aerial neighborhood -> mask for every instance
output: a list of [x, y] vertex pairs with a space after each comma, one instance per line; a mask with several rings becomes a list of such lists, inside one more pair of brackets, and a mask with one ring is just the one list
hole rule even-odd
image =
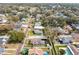
[[35, 4], [24, 4], [20, 3], [16, 4], [12, 4], [4, 3], [5, 4], [0, 4], [0, 54], [3, 55], [79, 55], [79, 6], [78, 6], [79, 4], [64, 4], [60, 3], [62, 4], [57, 3], [49, 4], [41, 4], [43, 3]]

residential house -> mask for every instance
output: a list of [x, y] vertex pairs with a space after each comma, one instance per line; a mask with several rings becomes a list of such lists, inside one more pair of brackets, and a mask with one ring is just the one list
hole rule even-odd
[[58, 32], [60, 34], [69, 34], [69, 31], [65, 29], [63, 29], [60, 27], [56, 27], [54, 30]]
[[14, 26], [14, 30], [18, 30], [16, 31], [20, 30], [21, 26], [22, 25], [20, 21], [19, 21], [15, 23]]
[[22, 18], [21, 21], [26, 21], [26, 18]]
[[62, 44], [68, 44], [72, 43], [73, 38], [72, 37], [71, 35], [59, 35], [58, 37], [58, 41]]
[[21, 28], [24, 33], [26, 33], [28, 26], [27, 24], [23, 24], [22, 23]]
[[78, 31], [79, 29], [79, 24], [71, 24], [73, 28], [77, 29]]
[[41, 30], [45, 28], [42, 26], [35, 26], [34, 29], [36, 29]]
[[75, 42], [79, 42], [79, 33], [73, 33], [71, 34], [73, 38], [74, 43]]
[[[45, 44], [45, 38], [46, 39], [48, 39], [44, 36], [30, 36], [26, 39], [31, 40], [32, 43], [35, 44]], [[42, 40], [43, 38], [44, 40]]]
[[[67, 55], [79, 55], [79, 51], [77, 47], [73, 45], [69, 44], [68, 46], [67, 44]], [[70, 53], [69, 54], [69, 52], [70, 52]]]
[[9, 38], [10, 37], [6, 35], [4, 36], [0, 36], [0, 54], [2, 54], [4, 52], [5, 46]]
[[41, 22], [36, 22], [34, 28], [34, 32], [37, 34], [42, 34], [43, 36], [43, 31], [41, 31], [45, 28], [42, 26], [41, 27]]
[[33, 49], [29, 49], [29, 55], [43, 55], [44, 53], [44, 51], [40, 48], [31, 48]]
[[37, 22], [36, 21], [35, 26], [41, 26], [41, 22]]
[[71, 26], [70, 25], [66, 25], [65, 27], [64, 25], [64, 29], [68, 29], [66, 30], [71, 31], [73, 30]]

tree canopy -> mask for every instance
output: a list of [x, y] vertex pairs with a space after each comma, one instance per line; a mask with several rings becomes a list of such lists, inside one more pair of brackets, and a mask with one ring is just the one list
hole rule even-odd
[[8, 33], [10, 36], [9, 43], [13, 42], [14, 43], [18, 43], [23, 41], [21, 40], [23, 40], [25, 36], [23, 32], [19, 31], [11, 31]]
[[28, 55], [29, 50], [28, 52], [28, 50], [30, 49], [24, 48], [23, 49], [21, 52], [22, 55]]

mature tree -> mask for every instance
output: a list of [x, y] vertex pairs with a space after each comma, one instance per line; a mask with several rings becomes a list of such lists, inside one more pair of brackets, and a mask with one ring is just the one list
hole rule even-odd
[[28, 55], [29, 51], [28, 50], [30, 49], [24, 48], [23, 49], [21, 52], [22, 55]]
[[11, 13], [11, 8], [7, 8], [6, 10], [5, 8], [5, 13]]
[[65, 19], [62, 17], [61, 17], [57, 19], [58, 25], [59, 26], [64, 27], [67, 23], [66, 24], [66, 19]]
[[9, 44], [10, 42], [17, 43], [22, 42], [22, 40], [23, 40], [25, 36], [24, 33], [23, 33], [19, 31], [10, 31], [8, 34], [10, 35]]
[[31, 47], [33, 47], [33, 45], [31, 41], [32, 40], [29, 40], [28, 45]]
[[12, 16], [8, 16], [8, 20], [11, 21], [12, 21], [16, 22], [20, 20], [18, 16], [10, 15]]
[[24, 38], [24, 33], [20, 32], [19, 32], [16, 33], [17, 39], [20, 43]]
[[45, 35], [49, 38], [48, 39], [47, 38], [48, 42], [50, 45], [52, 49], [51, 48], [51, 53], [52, 55], [56, 55], [57, 54], [55, 48], [54, 44], [56, 44], [54, 42], [56, 38], [57, 35], [56, 32], [53, 31], [52, 28], [48, 27], [46, 27], [44, 31]]
[[65, 50], [61, 49], [59, 50], [60, 54], [60, 55], [64, 55], [65, 54]]

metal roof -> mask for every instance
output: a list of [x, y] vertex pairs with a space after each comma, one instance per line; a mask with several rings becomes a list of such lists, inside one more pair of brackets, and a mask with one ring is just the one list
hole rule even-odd
[[44, 29], [44, 27], [42, 26], [36, 26], [33, 28], [38, 29]]
[[0, 36], [0, 44], [2, 44], [8, 40], [9, 38], [9, 36]]
[[28, 39], [48, 39], [44, 36], [29, 36]]

